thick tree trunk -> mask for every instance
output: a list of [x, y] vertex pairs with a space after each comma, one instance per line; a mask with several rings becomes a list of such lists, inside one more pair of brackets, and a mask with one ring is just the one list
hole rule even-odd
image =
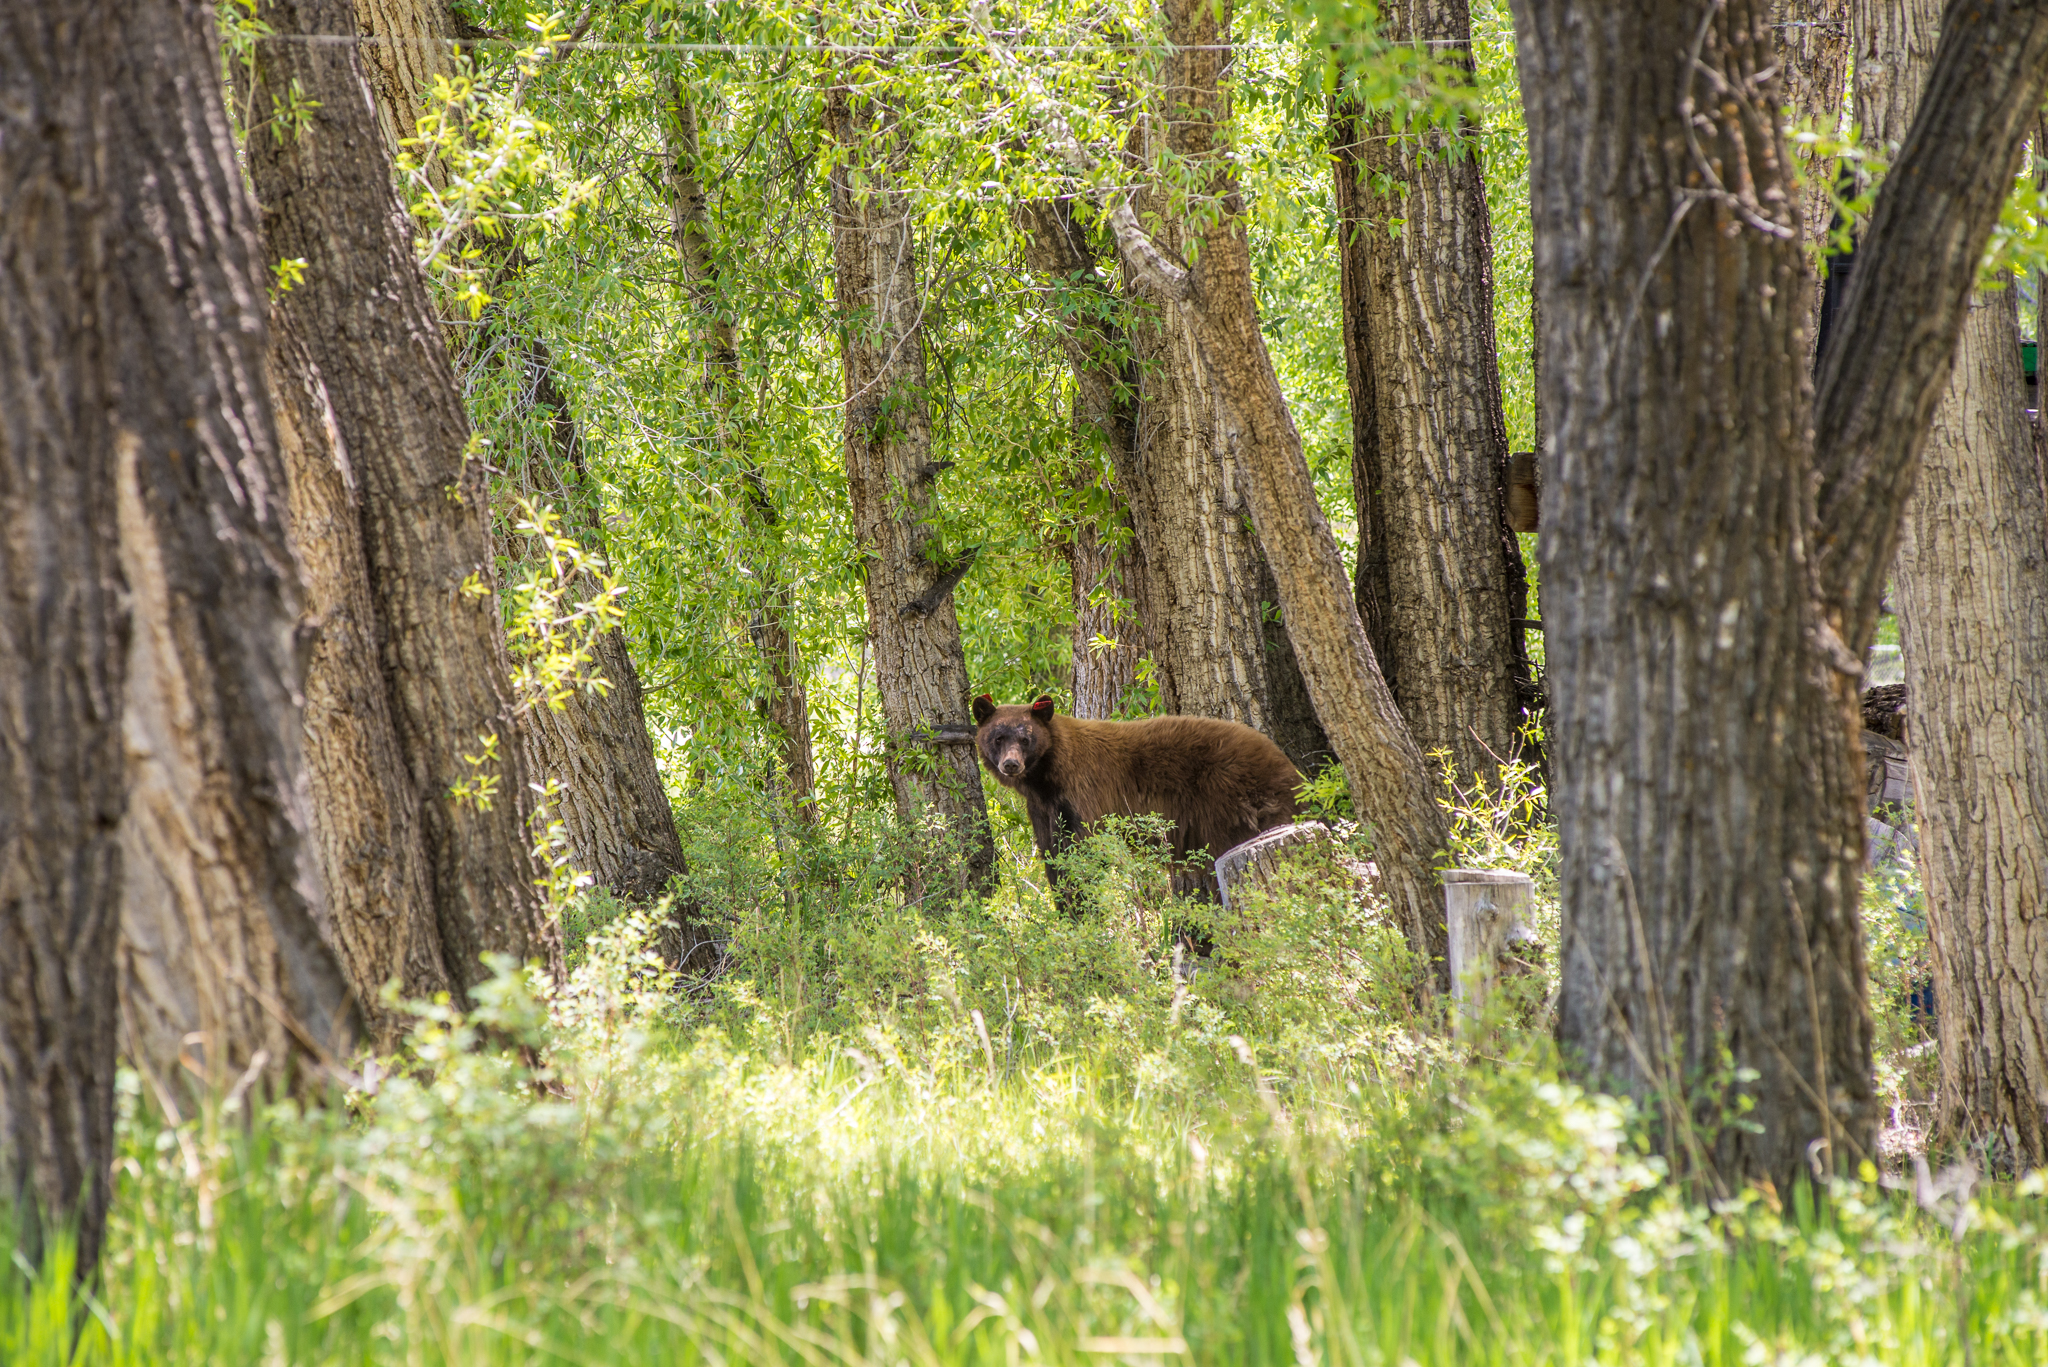
[[275, 438], [262, 385], [263, 305], [252, 212], [234, 163], [210, 5], [172, 4], [140, 8], [17, 6], [0, 13], [0, 176], [12, 188], [0, 232], [0, 574], [0, 701], [0, 1123], [25, 1256], [35, 1260], [52, 1225], [76, 1221], [80, 1276], [91, 1275], [103, 1235], [111, 1170], [118, 931], [189, 935], [204, 954], [177, 966], [198, 977], [172, 986], [233, 997], [204, 1054], [215, 1070], [262, 1047], [245, 1032], [253, 1007], [278, 1052], [346, 1050], [355, 1022], [344, 981], [322, 939], [317, 881], [302, 863], [306, 803], [297, 684], [298, 581], [285, 534]]
[[[1477, 147], [1464, 129], [1394, 128], [1388, 119], [1339, 114], [1336, 147], [1342, 277], [1346, 307], [1347, 364], [1354, 405], [1377, 410], [1369, 423], [1354, 417], [1354, 437], [1375, 441], [1376, 449], [1353, 449], [1360, 535], [1357, 586], [1376, 659], [1417, 743], [1427, 752], [1447, 751], [1461, 779], [1489, 781], [1517, 750], [1533, 687], [1520, 621], [1527, 616], [1526, 569], [1506, 516], [1508, 457], [1494, 329], [1490, 223]], [[1470, 18], [1465, 0], [1407, 0], [1381, 8], [1385, 33], [1395, 42], [1427, 44], [1440, 59], [1470, 60]]]
[[865, 583], [886, 741], [886, 760], [902, 826], [922, 838], [929, 821], [942, 824], [945, 847], [921, 852], [909, 882], [911, 897], [949, 888], [987, 888], [993, 875], [994, 853], [970, 721], [968, 681], [952, 590], [973, 563], [974, 548], [944, 547], [926, 519], [946, 464], [933, 460], [921, 329], [925, 302], [917, 279], [909, 197], [899, 186], [900, 112], [841, 84], [826, 91], [826, 129], [846, 152], [831, 171], [832, 229], [846, 399], [845, 456], [856, 538], [864, 559]]
[[[705, 344], [704, 389], [719, 417], [721, 441], [743, 448], [739, 411], [740, 370], [735, 328], [722, 289], [704, 188], [699, 171], [700, 151], [697, 110], [672, 76], [667, 84], [662, 123], [668, 167], [669, 210], [674, 241]], [[768, 676], [768, 687], [758, 704], [775, 737], [780, 761], [781, 798], [807, 824], [817, 821], [815, 767], [807, 695], [795, 642], [787, 627], [795, 602], [780, 566], [765, 552], [754, 568], [762, 597], [749, 613], [749, 633]], [[763, 546], [772, 543], [780, 518], [763, 474], [749, 457], [744, 465], [742, 498], [750, 526]]]
[[[1863, 840], [1848, 739], [1811, 644], [1819, 625], [1807, 580], [1794, 570], [1805, 530], [1806, 415], [1800, 334], [1810, 285], [1785, 187], [1768, 32], [1757, 2], [1602, 4], [1598, 23], [1573, 0], [1527, 0], [1516, 7], [1522, 84], [1530, 122], [1538, 272], [1544, 284], [1547, 416], [1553, 425], [1542, 513], [1546, 640], [1565, 909], [1559, 1035], [1593, 1079], [1647, 1099], [1664, 1114], [1667, 1145], [1684, 1166], [1733, 1186], [1752, 1173], [1786, 1181], [1805, 1169], [1809, 1143], [1831, 1142], [1834, 1163], [1874, 1153], [1875, 1113], [1856, 888]], [[1718, 1127], [1720, 1050], [1753, 1071], [1760, 1135]], [[1724, 166], [1732, 187], [1723, 198], [1686, 194]]]
[[1180, 265], [1169, 245], [1148, 235], [1127, 203], [1110, 215], [1127, 270], [1153, 298], [1176, 303], [1224, 405], [1226, 448], [1244, 460], [1249, 508], [1271, 565], [1306, 687], [1349, 782], [1355, 807], [1374, 833], [1381, 886], [1413, 947], [1443, 983], [1444, 922], [1433, 859], [1448, 834], [1433, 778], [1379, 673], [1333, 536], [1317, 502], [1306, 458], [1258, 325], [1241, 201], [1222, 151], [1229, 106], [1219, 78], [1228, 59], [1229, 9], [1197, 0], [1173, 0], [1166, 10], [1169, 40], [1176, 46], [1172, 84], [1185, 154], [1208, 164], [1207, 189], [1216, 201], [1193, 269]]
[[[1906, 509], [1895, 573], [1912, 741], [1911, 759], [1942, 1049], [1942, 1101], [1945, 1117], [1968, 1140], [1989, 1142], [1993, 1163], [2018, 1169], [2048, 1164], [2048, 757], [2048, 520], [2031, 427], [2025, 418], [2015, 291], [2008, 289], [1975, 298], [1923, 453], [1919, 483]], [[1894, 145], [1904, 141], [1936, 48], [1941, 11], [1936, 4], [1883, 0], [1858, 6], [1858, 110], [1868, 135]]]
[[[1149, 652], [1146, 624], [1151, 601], [1142, 548], [1116, 473], [1137, 468], [1140, 379], [1117, 313], [1121, 307], [1102, 276], [1096, 250], [1073, 219], [1069, 202], [1036, 200], [1019, 211], [1027, 265], [1039, 279], [1050, 307], [1061, 317], [1061, 335], [1075, 381], [1072, 422], [1082, 489], [1103, 511], [1081, 517], [1067, 546], [1075, 616], [1071, 716], [1098, 720], [1113, 718], [1138, 682], [1138, 664]], [[1107, 457], [1108, 474], [1092, 474]]]
[[2048, 783], [2048, 515], [2024, 410], [2015, 299], [2010, 288], [1978, 299], [1963, 332], [1949, 386], [1924, 452], [1919, 484], [1908, 507], [1895, 577], [1906, 668], [1916, 814], [1934, 960], [1944, 1110], [1965, 1138], [1990, 1142], [1992, 1161], [2008, 1171], [2048, 1165]]
[[308, 613], [316, 629], [305, 675], [305, 734], [315, 840], [336, 951], [359, 997], [375, 1047], [389, 1050], [410, 1025], [412, 1017], [381, 1005], [381, 986], [394, 980], [407, 1000], [428, 1000], [455, 987], [444, 959], [421, 831], [419, 801], [399, 743], [378, 646], [378, 621], [362, 545], [362, 490], [318, 368], [285, 313], [273, 309], [268, 371], [288, 492], [291, 528], [303, 572]]
[[[1917, 452], [2010, 163], [2047, 77], [2048, 21], [2015, 4], [1979, 6], [1943, 42], [1924, 116], [1908, 141], [1880, 198], [1812, 411], [1804, 400], [1799, 336], [1809, 290], [1776, 127], [1775, 58], [1760, 4], [1680, 0], [1519, 0], [1518, 61], [1530, 126], [1537, 271], [1544, 304], [1545, 400], [1554, 464], [1544, 478], [1544, 573], [1566, 928], [1559, 1032], [1589, 1075], [1659, 1103], [1681, 1159], [1733, 1184], [1757, 1174], [1788, 1182], [1814, 1162], [1848, 1163], [1871, 1150], [1875, 1125], [1862, 945], [1854, 904], [1863, 844], [1856, 684]], [[1714, 1122], [1722, 1050], [1759, 1077], [1747, 1086], [1761, 1134], [1722, 1130], [1708, 1150], [1686, 1137], [1683, 1112]]]
[[[539, 906], [528, 823], [533, 803], [517, 735], [492, 569], [481, 463], [469, 460], [469, 426], [411, 248], [409, 223], [393, 189], [390, 156], [376, 125], [356, 49], [348, 45], [274, 42], [256, 47], [252, 125], [264, 132], [248, 141], [249, 170], [263, 207], [268, 255], [306, 259], [306, 278], [278, 302], [318, 369], [360, 484], [364, 553], [393, 721], [414, 789], [445, 967], [453, 985], [467, 992], [487, 975], [481, 955], [493, 952], [560, 970], [559, 938]], [[345, 0], [276, 0], [264, 14], [279, 31], [315, 35], [352, 35], [355, 16]], [[286, 119], [278, 138], [269, 124], [296, 81], [300, 100], [317, 101], [295, 133]], [[456, 798], [457, 785], [489, 783], [488, 797]]]

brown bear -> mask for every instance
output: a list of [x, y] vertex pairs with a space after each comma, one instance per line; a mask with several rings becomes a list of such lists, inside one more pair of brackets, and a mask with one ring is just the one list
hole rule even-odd
[[[1272, 740], [1241, 724], [1208, 718], [1169, 716], [1126, 722], [1089, 721], [1057, 715], [1051, 698], [1041, 697], [1031, 704], [999, 706], [984, 694], [973, 701], [978, 753], [999, 782], [1024, 795], [1037, 847], [1046, 862], [1049, 880], [1063, 908], [1073, 911], [1055, 857], [1107, 815], [1159, 814], [1173, 822], [1172, 854], [1184, 871], [1174, 878], [1176, 889], [1215, 892], [1212, 857], [1269, 829], [1290, 823], [1297, 813], [1300, 772]], [[1191, 863], [1189, 854], [1207, 852]]]

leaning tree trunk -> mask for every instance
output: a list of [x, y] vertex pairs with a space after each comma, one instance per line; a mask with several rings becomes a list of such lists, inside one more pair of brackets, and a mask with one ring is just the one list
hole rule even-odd
[[908, 884], [912, 898], [950, 887], [988, 888], [993, 877], [994, 852], [969, 717], [969, 687], [952, 591], [971, 566], [977, 549], [943, 547], [928, 519], [946, 463], [933, 461], [922, 337], [924, 299], [917, 280], [909, 195], [900, 187], [901, 113], [871, 96], [837, 84], [826, 92], [826, 129], [845, 151], [831, 171], [832, 228], [846, 398], [843, 441], [856, 540], [864, 560], [865, 586], [884, 724], [887, 767], [903, 827], [922, 842], [929, 820], [944, 825], [936, 847], [921, 851]]
[[[1354, 409], [1372, 408], [1372, 419], [1354, 418], [1354, 482], [1360, 530], [1356, 585], [1374, 654], [1416, 741], [1426, 752], [1447, 751], [1461, 780], [1492, 781], [1502, 761], [1515, 757], [1534, 690], [1521, 622], [1527, 617], [1527, 580], [1518, 541], [1507, 522], [1508, 454], [1494, 328], [1490, 222], [1476, 141], [1465, 127], [1407, 127], [1352, 109], [1339, 113], [1335, 151], [1348, 376]], [[1407, 0], [1381, 7], [1384, 32], [1395, 41], [1428, 45], [1438, 58], [1470, 62], [1470, 23], [1466, 0]]]
[[[1239, 445], [1225, 390], [1203, 348], [1195, 317], [1183, 301], [1153, 289], [1125, 262], [1124, 285], [1137, 300], [1126, 335], [1139, 375], [1136, 441], [1117, 477], [1136, 532], [1153, 604], [1145, 623], [1165, 711], [1232, 719], [1269, 735], [1302, 769], [1312, 771], [1330, 759], [1331, 742], [1303, 681], [1303, 664], [1280, 611], [1275, 565], [1251, 519], [1252, 454]], [[1144, 145], [1152, 122], [1141, 124], [1138, 154], [1141, 158], [1204, 156], [1212, 137], [1197, 101], [1189, 101], [1183, 78], [1167, 81], [1159, 147]], [[1141, 211], [1161, 217], [1160, 243], [1169, 253], [1182, 251], [1184, 232], [1163, 189], [1141, 193]], [[1177, 70], [1209, 55], [1182, 51], [1172, 58]]]
[[1138, 662], [1149, 653], [1145, 625], [1154, 612], [1143, 554], [1116, 472], [1137, 468], [1139, 378], [1123, 329], [1116, 320], [1119, 305], [1100, 272], [1097, 253], [1073, 218], [1070, 201], [1033, 200], [1019, 211], [1026, 260], [1057, 316], [1075, 384], [1072, 421], [1078, 469], [1077, 492], [1102, 508], [1080, 515], [1067, 546], [1075, 614], [1070, 715], [1085, 719], [1112, 719], [1138, 683]]
[[739, 407], [740, 369], [736, 334], [713, 240], [707, 197], [699, 171], [698, 111], [672, 75], [666, 85], [662, 122], [672, 235], [698, 321], [704, 353], [703, 387], [717, 418], [719, 442], [743, 456], [743, 502], [749, 527], [762, 551], [753, 567], [761, 598], [749, 613], [749, 633], [768, 681], [758, 707], [775, 736], [780, 770], [780, 797], [806, 823], [817, 821], [816, 776], [807, 695], [795, 642], [787, 626], [794, 610], [794, 596], [775, 557], [768, 552], [776, 537], [781, 519], [762, 471], [746, 451]]
[[1127, 271], [1153, 299], [1177, 304], [1224, 403], [1229, 448], [1244, 455], [1251, 515], [1277, 581], [1280, 601], [1310, 697], [1348, 779], [1356, 810], [1373, 831], [1380, 883], [1413, 948], [1443, 984], [1444, 915], [1433, 861], [1449, 833], [1434, 781], [1379, 672], [1359, 617], [1335, 540], [1318, 505], [1306, 457], [1259, 328], [1241, 198], [1224, 154], [1229, 111], [1221, 76], [1228, 59], [1229, 8], [1198, 0], [1173, 0], [1165, 10], [1183, 148], [1206, 172], [1207, 218], [1195, 267], [1181, 265], [1171, 245], [1146, 233], [1127, 201], [1109, 215]]
[[[358, 29], [365, 36], [377, 40], [362, 47], [364, 70], [374, 96], [379, 126], [389, 148], [395, 153], [403, 140], [416, 137], [421, 120], [433, 111], [435, 81], [454, 76], [455, 23], [446, 0], [353, 0]], [[436, 159], [425, 170], [437, 190], [445, 185], [445, 170]]]
[[[2048, 578], [2048, 520], [2031, 427], [2024, 414], [2015, 291], [2006, 288], [1974, 299], [1923, 454], [1919, 484], [1906, 509], [1895, 573], [1912, 741], [1911, 755], [1941, 1044], [1943, 1117], [1968, 1140], [1987, 1142], [1999, 1167], [2022, 1168], [2048, 1165], [2048, 914]], [[1903, 143], [1937, 44], [1939, 6], [1891, 1], [1859, 5], [1858, 105], [1866, 135], [1887, 144]]]
[[[360, 485], [364, 557], [395, 729], [414, 789], [446, 973], [465, 992], [488, 976], [481, 955], [495, 952], [560, 971], [559, 937], [541, 911], [528, 827], [533, 802], [520, 749], [492, 565], [482, 463], [471, 459], [468, 423], [418, 266], [412, 259], [410, 224], [393, 188], [390, 156], [379, 134], [355, 46], [341, 43], [259, 43], [255, 52], [249, 170], [263, 209], [267, 253], [307, 260], [306, 278], [278, 301], [319, 372]], [[275, 0], [265, 15], [279, 32], [347, 37], [356, 29], [346, 0]], [[302, 124], [282, 113], [296, 100]]]
[[282, 478], [261, 374], [265, 327], [253, 214], [235, 165], [209, 5], [13, 7], [0, 16], [0, 176], [11, 189], [0, 227], [0, 603], [0, 882], [0, 1123], [24, 1256], [34, 1265], [46, 1234], [75, 1221], [80, 1278], [91, 1275], [103, 1236], [112, 1163], [117, 933], [137, 927], [193, 939], [177, 989], [236, 993], [203, 1050], [211, 1069], [251, 1059], [265, 1038], [283, 1053], [345, 1051], [355, 1022], [344, 981], [322, 941], [317, 884], [302, 863], [305, 805], [295, 654], [300, 599], [279, 501]]

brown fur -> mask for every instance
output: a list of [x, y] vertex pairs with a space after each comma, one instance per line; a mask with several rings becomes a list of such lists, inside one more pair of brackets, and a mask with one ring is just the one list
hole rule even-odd
[[1056, 890], [1063, 892], [1053, 857], [1090, 832], [1104, 816], [1155, 813], [1173, 822], [1173, 853], [1177, 863], [1200, 851], [1207, 855], [1194, 864], [1192, 884], [1213, 893], [1212, 857], [1266, 830], [1290, 823], [1298, 811], [1299, 771], [1270, 739], [1240, 724], [1207, 718], [1171, 716], [1127, 722], [1088, 721], [1057, 715], [1049, 698], [1028, 705], [997, 706], [985, 695], [974, 700], [978, 752], [996, 780], [1024, 795], [1037, 845]]

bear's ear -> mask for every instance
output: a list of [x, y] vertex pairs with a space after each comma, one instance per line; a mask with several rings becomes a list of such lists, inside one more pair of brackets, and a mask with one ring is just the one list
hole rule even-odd
[[995, 705], [990, 695], [984, 694], [972, 699], [971, 710], [977, 724], [985, 723], [995, 710]]
[[1041, 696], [1031, 704], [1031, 710], [1035, 719], [1042, 723], [1049, 723], [1054, 714], [1055, 708], [1052, 698]]

